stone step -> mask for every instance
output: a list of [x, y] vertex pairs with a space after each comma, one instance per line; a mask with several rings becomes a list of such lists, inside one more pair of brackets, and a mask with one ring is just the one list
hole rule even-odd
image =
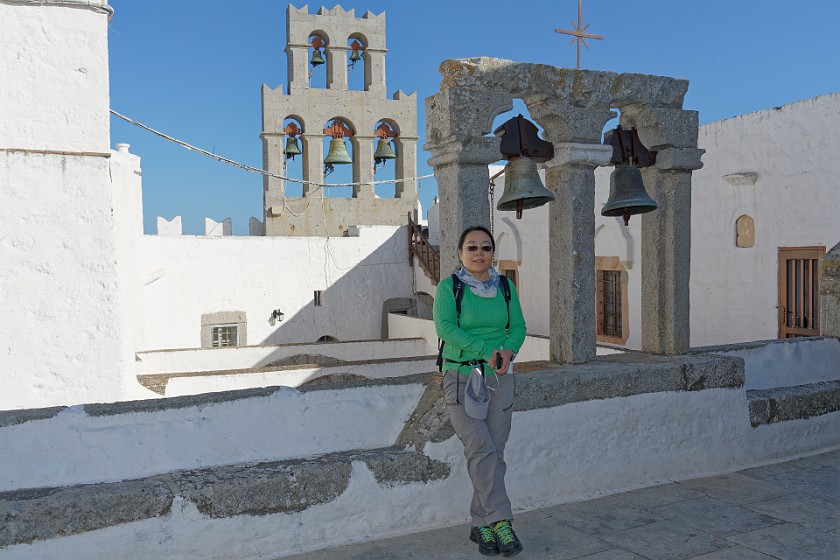
[[761, 425], [791, 420], [804, 419], [840, 410], [840, 380], [822, 382], [760, 390], [747, 390], [747, 396], [749, 403], [750, 420], [753, 427]]

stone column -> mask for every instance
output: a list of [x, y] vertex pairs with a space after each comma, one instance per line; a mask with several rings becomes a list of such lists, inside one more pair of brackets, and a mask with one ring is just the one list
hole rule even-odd
[[[416, 176], [416, 161], [417, 141], [417, 137], [399, 137], [394, 139], [394, 147], [396, 151], [397, 157], [395, 161], [395, 179], [402, 179]], [[395, 198], [408, 198], [417, 201], [417, 183], [415, 179], [396, 183], [395, 188]]]
[[[324, 183], [323, 158], [323, 143], [324, 134], [310, 133], [305, 133], [300, 135], [303, 145], [303, 180], [319, 183]], [[303, 184], [303, 197], [307, 196], [313, 187]]]
[[378, 94], [380, 97], [385, 98], [387, 94], [386, 90], [385, 71], [385, 56], [387, 51], [384, 49], [367, 48], [363, 53], [365, 77], [365, 91]]
[[309, 87], [308, 78], [308, 53], [309, 45], [287, 45], [286, 50], [287, 57], [288, 89], [289, 93], [300, 93]]
[[330, 45], [325, 49], [327, 57], [328, 72], [326, 85], [328, 89], [335, 90], [348, 90], [347, 61], [347, 47], [335, 46]]
[[490, 229], [489, 194], [489, 174], [488, 165], [499, 158], [498, 139], [478, 137], [464, 142], [449, 142], [443, 148], [432, 149], [433, 156], [428, 163], [433, 166], [441, 202], [440, 207], [440, 237], [441, 277], [451, 274], [460, 267], [457, 251], [457, 243], [462, 231], [470, 226], [483, 226]]
[[591, 360], [596, 355], [595, 310], [595, 245], [594, 241], [595, 223], [594, 207], [595, 184], [594, 169], [600, 165], [608, 165], [612, 151], [611, 147], [598, 144], [564, 143], [555, 145], [555, 158], [546, 164], [546, 186], [556, 197], [550, 208], [548, 239], [549, 258], [550, 354], [551, 361], [565, 363], [581, 363]]
[[353, 147], [353, 182], [359, 182], [364, 184], [353, 187], [353, 198], [373, 198], [375, 193], [372, 181], [374, 180], [373, 161], [373, 136], [366, 136], [356, 135], [351, 138], [351, 142]]
[[840, 337], [840, 244], [837, 244], [819, 260], [822, 274], [820, 289], [820, 335]]
[[691, 172], [702, 167], [700, 158], [704, 150], [697, 149], [698, 117], [696, 112], [665, 108], [644, 108], [634, 106], [623, 109], [622, 121], [637, 127], [642, 143], [657, 152], [655, 165], [641, 170], [646, 192], [657, 202], [658, 209], [642, 215], [641, 249], [642, 267], [642, 350], [646, 352], [673, 355], [688, 352], [690, 345], [690, 295], [689, 291], [691, 232]]

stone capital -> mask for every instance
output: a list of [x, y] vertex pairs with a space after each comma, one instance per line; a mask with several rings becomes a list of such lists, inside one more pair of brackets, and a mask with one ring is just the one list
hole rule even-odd
[[503, 158], [499, 149], [500, 138], [492, 137], [478, 137], [466, 141], [450, 140], [441, 144], [431, 145], [427, 143], [423, 148], [432, 153], [432, 157], [427, 161], [433, 167], [455, 163], [488, 165]]
[[600, 144], [574, 143], [561, 143], [555, 145], [555, 157], [544, 165], [549, 168], [567, 165], [580, 165], [592, 167], [605, 166], [611, 165], [611, 159], [613, 151], [613, 147]]
[[667, 148], [657, 152], [655, 168], [663, 170], [696, 170], [702, 168], [703, 164], [701, 158], [706, 150], [695, 148]]

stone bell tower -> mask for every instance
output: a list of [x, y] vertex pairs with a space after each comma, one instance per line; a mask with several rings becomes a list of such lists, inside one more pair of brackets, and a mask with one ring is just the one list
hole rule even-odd
[[[264, 168], [276, 175], [284, 176], [285, 145], [290, 136], [288, 126], [290, 122], [301, 131], [292, 133], [299, 141], [303, 180], [312, 184], [304, 184], [301, 197], [291, 197], [286, 194], [291, 182], [267, 175], [264, 180], [264, 214], [266, 235], [337, 236], [345, 235], [349, 227], [363, 225], [404, 225], [408, 213], [417, 208], [416, 161], [417, 127], [416, 96], [398, 91], [389, 99], [386, 94], [385, 75], [385, 13], [375, 15], [368, 11], [360, 18], [338, 6], [331, 9], [321, 7], [316, 14], [309, 14], [307, 6], [296, 8], [290, 5], [286, 13], [288, 76], [288, 87], [272, 89], [264, 84], [262, 91], [263, 127], [262, 131]], [[345, 139], [352, 159], [352, 198], [329, 197], [318, 185], [324, 183], [324, 130], [337, 121], [348, 132]], [[383, 123], [388, 132], [395, 154], [395, 185], [393, 198], [378, 198], [374, 191], [374, 143], [379, 141]], [[310, 50], [314, 44], [319, 46], [326, 71], [326, 88], [309, 87]], [[364, 91], [348, 90], [348, 67], [354, 57], [364, 71]]]

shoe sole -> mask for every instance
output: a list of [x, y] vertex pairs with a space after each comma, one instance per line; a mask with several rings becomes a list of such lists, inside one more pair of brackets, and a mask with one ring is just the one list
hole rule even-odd
[[514, 556], [518, 554], [524, 550], [524, 548], [521, 544], [518, 548], [511, 551], [505, 552], [500, 551], [502, 556], [505, 557], [510, 557]]
[[491, 556], [497, 556], [502, 552], [497, 548], [486, 548], [482, 547], [475, 537], [471, 534], [469, 538], [472, 542], [479, 545], [479, 551], [482, 555]]

